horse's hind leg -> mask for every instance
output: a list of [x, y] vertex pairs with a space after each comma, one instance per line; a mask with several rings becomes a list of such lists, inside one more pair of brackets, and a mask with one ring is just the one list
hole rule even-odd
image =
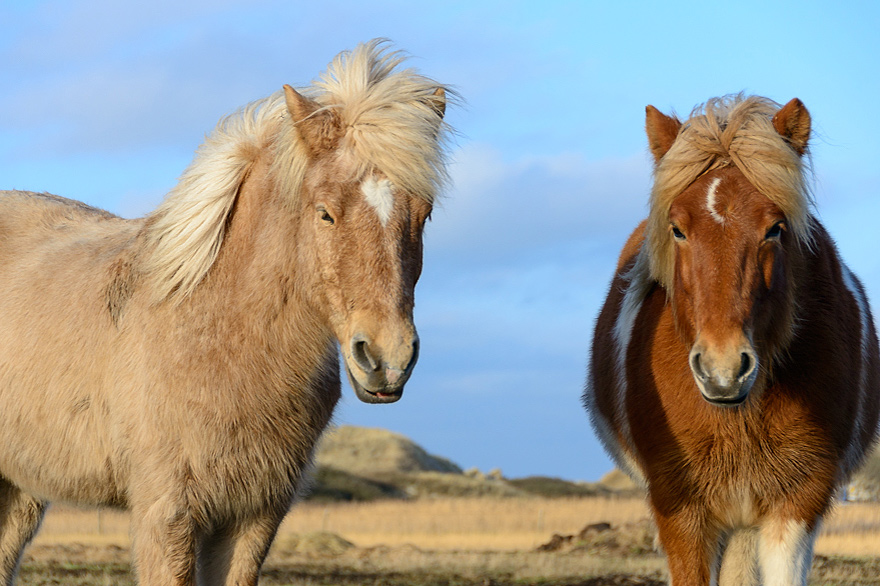
[[4, 480], [0, 479], [0, 583], [7, 585], [12, 585], [16, 576], [24, 548], [31, 540], [38, 530], [46, 509], [46, 503], [28, 495]]

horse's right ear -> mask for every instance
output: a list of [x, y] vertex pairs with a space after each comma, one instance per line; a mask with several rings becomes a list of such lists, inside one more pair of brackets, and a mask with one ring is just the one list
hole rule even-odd
[[312, 153], [316, 154], [323, 150], [330, 150], [335, 147], [342, 133], [338, 117], [328, 110], [320, 111], [320, 105], [316, 102], [301, 95], [288, 85], [283, 85], [285, 96], [286, 105], [300, 137], [309, 148]]
[[294, 122], [299, 123], [313, 114], [318, 108], [318, 104], [295, 91], [291, 86], [285, 84], [283, 88], [285, 95], [286, 106]]
[[649, 147], [654, 157], [656, 165], [671, 147], [677, 136], [682, 123], [677, 118], [664, 115], [652, 105], [646, 106], [646, 132], [648, 139]]

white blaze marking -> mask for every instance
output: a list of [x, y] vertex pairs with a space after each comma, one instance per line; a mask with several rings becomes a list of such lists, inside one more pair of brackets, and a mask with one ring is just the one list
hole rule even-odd
[[362, 183], [361, 189], [368, 203], [373, 207], [377, 214], [382, 225], [385, 226], [390, 218], [394, 205], [394, 199], [392, 185], [388, 179], [382, 179], [378, 181], [372, 176]]
[[717, 188], [721, 181], [721, 178], [717, 177], [711, 181], [707, 194], [706, 206], [714, 220], [720, 224], [724, 224], [724, 218], [719, 214], [715, 208], [716, 202], [715, 200]]

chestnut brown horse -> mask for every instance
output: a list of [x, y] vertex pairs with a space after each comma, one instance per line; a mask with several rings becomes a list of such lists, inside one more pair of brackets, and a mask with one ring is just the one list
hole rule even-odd
[[609, 293], [596, 324], [584, 401], [597, 433], [619, 466], [645, 486], [674, 586], [714, 584], [806, 585], [814, 538], [841, 485], [860, 462], [876, 434], [880, 404], [877, 338], [863, 287], [840, 258], [831, 237], [812, 214], [805, 160], [811, 125], [809, 112], [797, 98], [781, 108], [768, 99], [738, 95], [710, 100], [683, 123], [648, 106], [646, 129], [656, 168], [648, 219], [635, 230], [623, 249]]
[[340, 394], [339, 345], [352, 386], [360, 400], [383, 404], [399, 399], [418, 356], [418, 339], [413, 322], [414, 287], [421, 271], [423, 227], [445, 177], [443, 115], [446, 101], [444, 87], [400, 64], [404, 59], [378, 40], [339, 55], [319, 80], [298, 92], [289, 86], [220, 122], [160, 207], [143, 219], [125, 220], [74, 201], [43, 194], [0, 191], [0, 584], [13, 584], [22, 550], [36, 532], [48, 501], [131, 509], [133, 550], [139, 582], [145, 585], [254, 585], [278, 525], [305, 483], [315, 443], [328, 421]]

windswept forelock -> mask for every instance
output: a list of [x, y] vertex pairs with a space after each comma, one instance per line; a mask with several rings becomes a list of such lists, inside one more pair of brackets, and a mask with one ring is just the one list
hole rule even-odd
[[405, 59], [401, 52], [387, 50], [387, 41], [379, 39], [358, 46], [353, 51], [340, 53], [313, 87], [311, 97], [326, 107], [334, 109], [346, 130], [342, 146], [352, 153], [362, 175], [374, 168], [385, 174], [393, 184], [431, 203], [447, 181], [445, 149], [445, 141], [449, 130], [442, 118], [442, 109], [448, 96], [454, 97], [452, 90], [418, 73], [413, 68], [400, 68]]
[[[311, 153], [299, 135], [286, 104], [283, 90], [251, 104], [221, 121], [199, 148], [195, 158], [165, 200], [148, 219], [145, 234], [151, 252], [144, 260], [143, 271], [153, 279], [156, 301], [189, 295], [201, 281], [217, 258], [222, 243], [227, 220], [240, 187], [251, 166], [264, 152], [270, 156], [270, 175], [275, 187], [294, 202], [301, 188]], [[394, 186], [432, 203], [446, 182], [446, 141], [450, 131], [442, 116], [447, 97], [455, 99], [455, 92], [409, 68], [402, 69], [403, 53], [387, 50], [387, 41], [375, 40], [338, 55], [318, 81], [301, 92], [320, 106], [314, 114], [330, 110], [337, 119], [343, 134], [339, 140], [338, 157], [346, 162], [353, 179], [368, 177], [374, 169], [384, 174]]]
[[774, 128], [772, 118], [780, 109], [779, 105], [767, 98], [737, 94], [713, 99], [694, 109], [666, 154], [659, 160], [655, 169], [655, 180], [651, 195], [647, 234], [652, 276], [667, 288], [671, 288], [674, 259], [674, 246], [668, 235], [669, 213], [673, 200], [701, 175], [714, 169], [733, 166], [740, 170], [752, 185], [782, 210], [795, 237], [808, 246], [812, 241], [812, 227], [810, 211], [813, 203], [807, 178], [808, 162]]

